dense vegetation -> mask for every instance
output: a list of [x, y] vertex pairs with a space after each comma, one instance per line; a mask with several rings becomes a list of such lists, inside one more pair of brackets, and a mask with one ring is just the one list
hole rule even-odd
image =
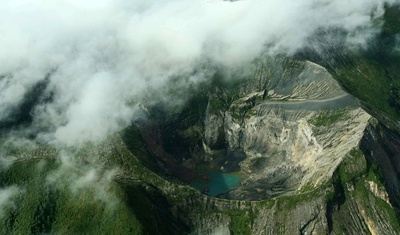
[[371, 111], [379, 116], [383, 113], [394, 120], [400, 120], [400, 67], [398, 66], [400, 59], [399, 41], [400, 25], [400, 6], [396, 5], [391, 7], [387, 7], [383, 19], [383, 24], [382, 31], [368, 43], [367, 49], [362, 48], [357, 50], [344, 48], [334, 44], [335, 50], [327, 49], [330, 59], [335, 61], [329, 63], [322, 58], [317, 59], [317, 63], [324, 64], [332, 74], [343, 86], [347, 90], [362, 101], [365, 106]]
[[140, 234], [142, 230], [142, 226], [134, 212], [126, 205], [124, 193], [121, 187], [113, 182], [109, 190], [122, 201], [114, 202], [111, 208], [107, 202], [95, 199], [94, 192], [95, 188], [86, 188], [74, 193], [69, 188], [68, 183], [55, 185], [50, 183], [48, 179], [49, 175], [52, 171], [57, 169], [57, 163], [53, 160], [41, 160], [39, 161], [31, 161], [16, 163], [7, 170], [0, 172], [0, 181], [2, 188], [9, 186], [17, 185], [22, 190], [13, 202], [11, 207], [7, 207], [0, 215], [4, 218], [0, 220], [0, 234], [39, 234], [48, 233], [69, 234], [73, 233], [122, 234]]

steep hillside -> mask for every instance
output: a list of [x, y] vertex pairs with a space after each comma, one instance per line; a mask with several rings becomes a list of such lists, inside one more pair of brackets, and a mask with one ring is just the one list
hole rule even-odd
[[[277, 197], [260, 201], [244, 201], [220, 199], [207, 196], [189, 186], [178, 182], [165, 179], [144, 167], [135, 156], [146, 154], [138, 141], [139, 133], [133, 128], [126, 130], [137, 148], [130, 152], [117, 136], [107, 146], [113, 153], [113, 158], [123, 166], [111, 182], [90, 182], [94, 187], [84, 187], [76, 191], [70, 187], [83, 180], [68, 181], [68, 174], [58, 179], [56, 185], [51, 183], [45, 177], [60, 171], [55, 160], [25, 161], [15, 164], [1, 175], [4, 186], [18, 185], [22, 190], [17, 198], [13, 199], [15, 204], [3, 211], [2, 234], [17, 233], [63, 233], [67, 234], [77, 232], [100, 233], [169, 234], [292, 234], [297, 233], [306, 234], [357, 234], [361, 233], [382, 234], [398, 234], [400, 230], [399, 224], [382, 183], [382, 176], [376, 165], [369, 165], [360, 150], [354, 149], [347, 154], [329, 181], [313, 189], [300, 191], [295, 195]], [[75, 169], [78, 179], [86, 178], [86, 173]], [[106, 187], [106, 194], [99, 189], [102, 185]], [[111, 157], [104, 151], [102, 156]]]
[[[349, 32], [345, 33], [337, 29], [328, 30], [319, 32], [311, 38], [311, 44], [317, 41], [322, 44], [320, 51], [310, 48], [303, 50], [298, 56], [312, 61], [325, 67], [332, 75], [343, 86], [346, 91], [350, 93], [361, 101], [364, 108], [381, 122], [390, 128], [399, 130], [400, 112], [399, 106], [400, 72], [398, 64], [400, 60], [399, 40], [400, 26], [400, 4], [397, 3], [390, 6], [386, 6], [384, 17], [375, 24], [382, 24], [382, 29], [377, 35], [369, 40], [367, 46], [360, 48], [349, 48], [344, 45], [343, 40]], [[342, 40], [332, 40], [339, 37]]]
[[[66, 233], [85, 232], [89, 233], [180, 234], [210, 234], [218, 232], [225, 234], [357, 234], [361, 233], [382, 234], [399, 234], [400, 228], [396, 215], [398, 188], [397, 171], [387, 167], [391, 160], [385, 160], [391, 153], [378, 138], [390, 130], [376, 131], [376, 121], [361, 109], [356, 99], [346, 93], [324, 68], [308, 61], [298, 61], [282, 57], [263, 57], [245, 69], [231, 70], [221, 67], [216, 69], [213, 78], [194, 88], [187, 102], [168, 111], [163, 105], [139, 105], [142, 115], [128, 128], [100, 144], [87, 144], [80, 148], [56, 148], [32, 146], [24, 149], [3, 146], [15, 163], [1, 169], [1, 188], [9, 193], [9, 203], [3, 208], [2, 233]], [[396, 146], [397, 137], [393, 139], [391, 146]]]
[[[312, 188], [326, 182], [347, 152], [358, 144], [370, 116], [360, 109], [355, 99], [343, 91], [338, 84], [324, 68], [310, 62], [295, 61], [283, 58], [265, 58], [257, 62], [253, 70], [225, 86], [223, 80], [228, 73], [218, 75], [215, 79], [219, 79], [220, 84], [208, 84], [208, 89], [202, 89], [195, 96], [199, 105], [195, 106], [190, 102], [180, 111], [159, 116], [160, 109], [152, 109], [148, 114], [145, 126], [142, 121], [137, 123], [147, 145], [158, 163], [163, 166], [165, 172], [178, 177], [187, 182], [196, 181], [198, 187], [206, 191], [214, 186], [207, 187], [207, 178], [213, 177], [204, 172], [204, 168], [223, 173], [233, 173], [242, 178], [240, 184], [233, 187], [227, 186], [225, 191], [213, 196], [245, 200], [259, 200], [282, 194], [292, 193], [305, 187]], [[198, 169], [199, 164], [204, 167]]]

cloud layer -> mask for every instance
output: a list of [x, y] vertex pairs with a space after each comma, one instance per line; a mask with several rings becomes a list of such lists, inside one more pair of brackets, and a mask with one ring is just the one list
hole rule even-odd
[[[146, 0], [124, 1], [120, 0], [86, 1], [69, 0], [51, 1], [5, 0], [0, 7], [0, 111], [0, 121], [11, 117], [35, 85], [49, 75], [46, 87], [31, 113], [36, 131], [40, 132], [39, 137], [45, 140], [71, 145], [88, 141], [100, 140], [130, 123], [134, 115], [133, 100], [145, 94], [149, 87], [160, 92], [170, 76], [188, 71], [200, 60], [207, 59], [230, 66], [251, 60], [262, 51], [292, 54], [308, 44], [307, 38], [321, 28], [342, 28], [350, 32], [346, 40], [349, 45], [362, 46], [368, 38], [380, 29], [375, 20], [383, 14], [383, 5], [395, 1], [373, 0], [306, 0], [298, 1], [292, 0], [272, 1], [250, 0], [233, 2], [196, 0], [168, 0], [164, 1]], [[198, 76], [188, 81], [195, 82], [204, 77]]]

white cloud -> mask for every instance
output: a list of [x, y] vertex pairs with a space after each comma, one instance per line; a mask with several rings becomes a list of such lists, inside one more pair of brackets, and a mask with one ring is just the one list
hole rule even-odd
[[400, 53], [400, 34], [397, 34], [396, 37], [395, 47], [394, 51], [398, 53], [399, 51]]
[[48, 183], [52, 186], [60, 188], [63, 190], [67, 189], [74, 196], [79, 196], [83, 193], [92, 193], [88, 195], [93, 195], [93, 199], [103, 202], [113, 209], [119, 202], [118, 198], [111, 189], [113, 180], [118, 171], [117, 168], [106, 168], [99, 164], [98, 159], [100, 155], [97, 150], [99, 146], [86, 149], [88, 156], [87, 160], [82, 161], [76, 156], [80, 156], [76, 152], [60, 151], [60, 163], [58, 167], [47, 174], [46, 181], [43, 183]]
[[12, 207], [14, 202], [13, 201], [18, 194], [22, 192], [22, 191], [19, 187], [15, 186], [8, 186], [10, 187], [0, 188], [0, 217], [1, 219], [4, 215], [4, 212], [6, 208]]
[[217, 226], [219, 227], [214, 228], [214, 230], [210, 233], [213, 235], [227, 235], [231, 234], [230, 231], [229, 227], [225, 225], [226, 226], [222, 225]]
[[49, 72], [53, 71], [46, 93], [53, 93], [51, 102], [39, 105], [35, 111], [35, 125], [52, 127], [50, 133], [44, 133], [46, 138], [72, 145], [88, 140], [98, 140], [128, 124], [132, 118], [133, 110], [127, 101], [146, 93], [147, 87], [160, 88], [168, 80], [168, 76], [191, 67], [201, 58], [208, 58], [230, 65], [250, 60], [259, 53], [267, 43], [271, 53], [279, 52], [292, 53], [307, 44], [307, 38], [319, 28], [334, 27], [341, 27], [351, 32], [348, 38], [348, 43], [361, 44], [377, 30], [373, 28], [371, 16], [378, 17], [383, 14], [383, 4], [391, 1], [375, 0], [356, 0], [351, 2], [344, 0], [296, 0], [266, 1], [256, 0], [238, 1], [233, 3], [224, 1], [184, 0], [151, 1], [147, 0], [124, 1], [120, 0], [86, 1], [70, 0], [52, 1], [4, 0], [0, 7], [0, 75], [8, 75], [0, 80], [0, 120], [8, 117], [11, 111], [20, 104], [26, 92]]

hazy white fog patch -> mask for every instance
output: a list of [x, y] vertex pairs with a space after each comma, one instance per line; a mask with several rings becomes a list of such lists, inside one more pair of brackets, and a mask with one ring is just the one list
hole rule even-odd
[[101, 140], [113, 131], [129, 124], [132, 119], [132, 108], [128, 106], [125, 100], [119, 96], [119, 91], [114, 86], [114, 79], [110, 73], [98, 73], [89, 78], [83, 86], [81, 92], [78, 96], [76, 101], [69, 106], [66, 112], [67, 119], [68, 121], [66, 125], [58, 128], [55, 133], [57, 139], [64, 143], [71, 144], [83, 142], [86, 140]]
[[1, 219], [4, 215], [4, 211], [8, 208], [15, 206], [14, 203], [15, 197], [19, 195], [23, 190], [17, 186], [13, 185], [14, 186], [3, 187], [5, 188], [0, 188], [0, 217]]
[[13, 164], [14, 160], [13, 158], [8, 155], [6, 155], [0, 154], [0, 170], [4, 170], [8, 168]]
[[[118, 199], [111, 189], [114, 177], [118, 172], [118, 168], [105, 168], [93, 159], [97, 159], [98, 155], [79, 157], [75, 153], [66, 151], [61, 151], [59, 157], [60, 163], [58, 167], [48, 173], [46, 177], [46, 183], [64, 190], [66, 190], [74, 196], [87, 195], [92, 195], [93, 199], [101, 201], [111, 207], [118, 203]], [[88, 154], [96, 154], [96, 152]]]
[[399, 53], [400, 51], [400, 34], [397, 34], [396, 36], [396, 40], [395, 44], [396, 42], [395, 49], [394, 47], [395, 52]]

